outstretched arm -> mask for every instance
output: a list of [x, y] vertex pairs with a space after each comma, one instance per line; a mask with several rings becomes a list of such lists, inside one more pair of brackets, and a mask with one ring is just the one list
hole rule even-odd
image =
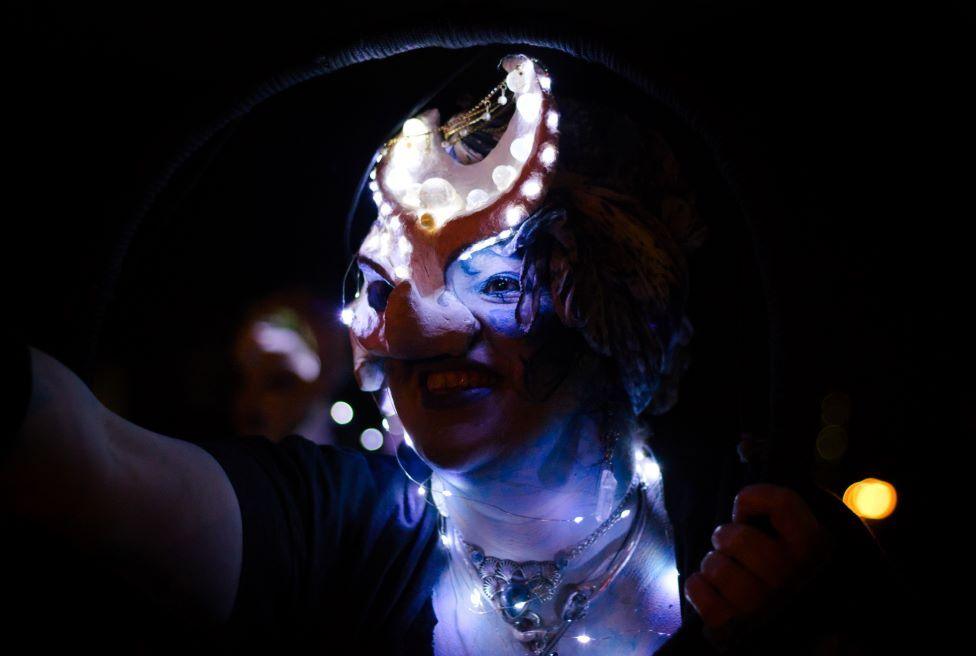
[[242, 524], [237, 497], [223, 469], [206, 451], [188, 442], [169, 438], [136, 426], [103, 407], [79, 378], [49, 355], [31, 349], [33, 374], [31, 396], [24, 421], [0, 454], [0, 512], [11, 514], [57, 533], [78, 548], [112, 559], [123, 576], [163, 605], [181, 609], [189, 619], [220, 622], [229, 619], [237, 590], [242, 558]]

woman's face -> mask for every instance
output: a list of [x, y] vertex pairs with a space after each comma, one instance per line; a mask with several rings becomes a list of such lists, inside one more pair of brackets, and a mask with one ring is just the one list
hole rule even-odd
[[560, 430], [579, 407], [582, 389], [580, 372], [570, 365], [574, 360], [571, 350], [578, 342], [575, 333], [561, 324], [549, 307], [540, 308], [541, 328], [528, 335], [518, 328], [516, 308], [520, 295], [521, 258], [503, 255], [495, 247], [476, 252], [464, 260], [455, 259], [446, 270], [446, 292], [454, 294], [479, 323], [466, 354], [461, 357], [437, 356], [420, 359], [387, 359], [385, 364], [388, 384], [400, 419], [424, 459], [442, 469], [460, 472], [468, 471], [518, 450], [548, 432]]

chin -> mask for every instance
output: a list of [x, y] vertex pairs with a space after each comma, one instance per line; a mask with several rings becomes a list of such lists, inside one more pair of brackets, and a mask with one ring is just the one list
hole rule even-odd
[[489, 461], [496, 455], [497, 447], [495, 439], [490, 436], [477, 434], [471, 431], [462, 431], [444, 430], [443, 428], [434, 434], [421, 431], [411, 434], [418, 453], [427, 464], [439, 470], [460, 473], [467, 472]]
[[504, 409], [508, 405], [504, 396], [494, 391], [489, 394], [472, 394], [471, 398], [457, 399], [453, 403], [431, 406], [430, 399], [425, 400], [411, 388], [391, 388], [396, 410], [419, 455], [428, 465], [444, 471], [461, 472], [468, 471], [492, 459], [498, 449], [499, 441], [504, 439], [506, 431], [511, 429], [509, 422], [499, 420], [508, 414]]

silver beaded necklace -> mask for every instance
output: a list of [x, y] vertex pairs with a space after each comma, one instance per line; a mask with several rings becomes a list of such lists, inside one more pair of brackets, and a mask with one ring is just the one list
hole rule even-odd
[[[512, 628], [516, 637], [532, 656], [555, 656], [554, 648], [571, 624], [583, 618], [597, 595], [606, 589], [631, 557], [642, 535], [646, 521], [644, 483], [634, 480], [619, 504], [594, 531], [571, 547], [558, 551], [552, 560], [520, 562], [486, 555], [482, 549], [466, 541], [458, 528], [453, 526], [454, 539], [448, 538], [447, 517], [440, 515], [440, 532], [446, 544], [463, 548], [463, 557], [478, 582], [478, 588], [490, 601], [504, 621]], [[566, 568], [604, 535], [621, 519], [630, 514], [626, 509], [635, 493], [639, 491], [634, 521], [622, 545], [604, 569], [597, 575], [560, 591], [559, 586]], [[557, 624], [548, 627], [543, 624], [538, 606], [556, 597], [558, 592], [562, 598]]]

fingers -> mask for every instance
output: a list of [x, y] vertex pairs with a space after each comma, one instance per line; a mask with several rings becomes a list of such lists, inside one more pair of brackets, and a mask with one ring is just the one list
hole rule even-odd
[[788, 488], [767, 484], [755, 484], [743, 488], [735, 498], [732, 517], [733, 523], [746, 524], [751, 518], [768, 517], [773, 528], [781, 538], [796, 562], [802, 563], [811, 559], [820, 543], [821, 528], [808, 505], [796, 492]]
[[716, 528], [711, 538], [714, 548], [732, 558], [771, 589], [778, 589], [787, 585], [792, 577], [792, 565], [784, 546], [758, 529], [746, 524], [724, 524]]
[[[734, 501], [732, 522], [715, 528], [711, 540], [715, 550], [708, 553], [701, 562], [700, 571], [688, 578], [685, 585], [685, 596], [702, 617], [704, 624], [711, 630], [724, 630], [755, 618], [782, 601], [807, 569], [814, 563], [821, 547], [826, 543], [825, 534], [806, 502], [795, 491], [779, 486], [760, 484], [744, 487]], [[767, 519], [773, 531], [772, 535], [750, 524], [754, 519]]]
[[701, 562], [701, 572], [716, 592], [736, 610], [740, 616], [757, 613], [766, 603], [769, 593], [768, 586], [730, 557], [718, 551], [710, 551]]
[[685, 597], [700, 615], [705, 626], [711, 629], [717, 629], [726, 625], [736, 617], [737, 613], [733, 606], [718, 593], [701, 572], [696, 572], [689, 577], [685, 584]]

